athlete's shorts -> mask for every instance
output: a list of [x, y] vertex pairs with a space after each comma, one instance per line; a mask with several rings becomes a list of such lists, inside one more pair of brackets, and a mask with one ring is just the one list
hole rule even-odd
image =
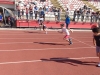
[[69, 35], [65, 35], [64, 38], [69, 38]]
[[1, 20], [0, 20], [1, 23], [3, 21]]
[[98, 46], [96, 46], [96, 52], [99, 53], [100, 53], [100, 47]]

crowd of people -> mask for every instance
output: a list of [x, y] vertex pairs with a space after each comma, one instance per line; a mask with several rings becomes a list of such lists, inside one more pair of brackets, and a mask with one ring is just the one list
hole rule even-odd
[[[48, 16], [50, 14], [52, 15], [50, 17], [53, 15], [55, 17], [55, 21], [60, 21], [61, 8], [56, 8], [56, 7], [53, 7], [53, 5], [52, 4], [48, 4], [48, 5], [45, 4], [45, 2], [39, 2], [40, 4], [43, 4], [41, 6], [40, 5], [38, 5], [37, 0], [33, 2], [28, 2], [28, 4], [25, 4], [25, 3], [23, 4], [23, 2], [22, 1], [20, 1], [16, 4], [17, 17], [18, 17], [18, 19], [37, 19], [37, 17], [40, 18], [40, 16], [43, 16], [44, 19], [45, 21], [45, 17], [47, 13]], [[50, 12], [50, 13], [49, 13]], [[52, 13], [52, 14], [51, 13]]]
[[55, 21], [60, 21], [61, 17], [60, 19], [61, 9], [62, 8], [58, 8], [51, 6], [53, 5], [49, 6], [44, 5], [40, 7], [39, 7], [35, 4], [30, 4], [29, 7], [25, 6], [24, 8], [20, 8], [19, 4], [16, 5], [17, 9], [17, 13], [18, 19], [36, 19], [36, 20], [42, 16], [43, 16], [44, 20], [45, 20], [46, 13], [47, 14], [50, 12], [54, 14], [51, 14], [55, 16]]
[[[33, 19], [37, 20], [41, 19], [42, 16], [44, 22], [46, 19], [45, 20], [47, 13], [48, 15], [52, 13], [54, 13], [51, 15], [55, 15], [51, 18], [56, 18], [53, 20], [57, 21], [61, 21], [61, 14], [65, 15], [65, 23], [68, 25], [66, 26], [68, 26], [70, 22], [68, 20], [70, 19], [71, 21], [70, 16], [74, 16], [73, 17], [72, 21], [79, 22], [79, 21], [84, 22], [89, 22], [93, 23], [94, 22], [98, 22], [99, 24], [100, 18], [100, 11], [97, 11], [95, 12], [90, 8], [85, 5], [82, 7], [84, 8], [76, 9], [75, 10], [73, 13], [73, 15], [70, 15], [70, 11], [67, 7], [66, 12], [65, 14], [63, 13], [61, 8], [53, 7], [55, 6], [51, 5], [51, 3], [47, 5], [46, 6], [46, 1], [42, 0], [44, 1], [40, 0], [31, 0], [24, 2], [24, 0], [18, 0], [18, 2], [16, 2], [16, 9], [17, 15], [16, 13], [17, 18], [15, 19], [25, 19], [29, 20], [29, 19], [33, 20]], [[13, 23], [14, 18], [11, 16], [5, 16], [5, 20], [4, 24], [6, 22], [8, 24], [12, 25]]]
[[1, 11], [0, 13], [0, 27], [6, 26], [7, 25], [11, 27], [13, 27], [15, 24], [15, 20], [16, 20], [14, 16], [10, 15], [8, 16], [4, 15]]
[[100, 11], [95, 11], [97, 12], [93, 11], [90, 7], [89, 9], [85, 4], [84, 7], [79, 9], [80, 10], [75, 9], [73, 16], [73, 21], [77, 21], [78, 23], [79, 19], [83, 22], [89, 22], [93, 23], [94, 22], [98, 22], [100, 19]]
[[[21, 4], [24, 2], [19, 1], [16, 5], [16, 7], [18, 19], [36, 19], [36, 20], [42, 16], [43, 16], [44, 19], [44, 21], [47, 13], [48, 15], [51, 14], [47, 12], [49, 12], [54, 13], [51, 15], [54, 15], [55, 21], [60, 21], [61, 19], [61, 14], [63, 14], [61, 8], [57, 8], [52, 6], [54, 5], [48, 6], [44, 4], [46, 3], [42, 2], [43, 3], [39, 2], [43, 5], [42, 6], [38, 6], [37, 4], [37, 0], [33, 2], [28, 2], [28, 4], [23, 3], [25, 4], [22, 5], [25, 7], [20, 7], [20, 3]], [[98, 11], [94, 12], [91, 8], [89, 8], [85, 5], [82, 7], [84, 8], [76, 9], [75, 10], [73, 13], [73, 21], [79, 22], [78, 21], [80, 20], [82, 22], [89, 22], [93, 23], [94, 22], [98, 22], [100, 18], [100, 12]], [[67, 15], [72, 16], [68, 14], [71, 12], [70, 11], [67, 7], [66, 14], [64, 15]]]

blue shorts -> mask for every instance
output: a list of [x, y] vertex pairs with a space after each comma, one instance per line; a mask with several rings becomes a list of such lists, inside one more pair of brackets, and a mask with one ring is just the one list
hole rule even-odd
[[100, 53], [100, 47], [98, 46], [96, 46], [96, 52], [99, 53]]

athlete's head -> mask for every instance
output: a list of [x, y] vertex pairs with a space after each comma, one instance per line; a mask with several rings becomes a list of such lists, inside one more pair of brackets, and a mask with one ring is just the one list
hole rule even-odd
[[61, 28], [64, 27], [64, 24], [60, 24]]
[[92, 29], [92, 32], [95, 33], [100, 33], [100, 28], [96, 27]]

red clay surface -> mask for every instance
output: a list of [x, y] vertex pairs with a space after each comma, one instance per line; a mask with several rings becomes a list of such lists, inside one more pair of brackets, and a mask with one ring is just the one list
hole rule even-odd
[[75, 32], [71, 34], [72, 39], [74, 44], [72, 45], [68, 45], [68, 42], [67, 42], [62, 39], [64, 35], [65, 34], [61, 34], [55, 31], [49, 31], [47, 35], [43, 32], [38, 31], [34, 31], [30, 30], [31, 31], [25, 30], [21, 31], [11, 30], [0, 30], [0, 75], [99, 75], [100, 73], [100, 68], [96, 66], [98, 62], [98, 58], [96, 57], [95, 48], [92, 43], [92, 34], [93, 33], [84, 31], [86, 32], [81, 31], [79, 32], [75, 31]]

